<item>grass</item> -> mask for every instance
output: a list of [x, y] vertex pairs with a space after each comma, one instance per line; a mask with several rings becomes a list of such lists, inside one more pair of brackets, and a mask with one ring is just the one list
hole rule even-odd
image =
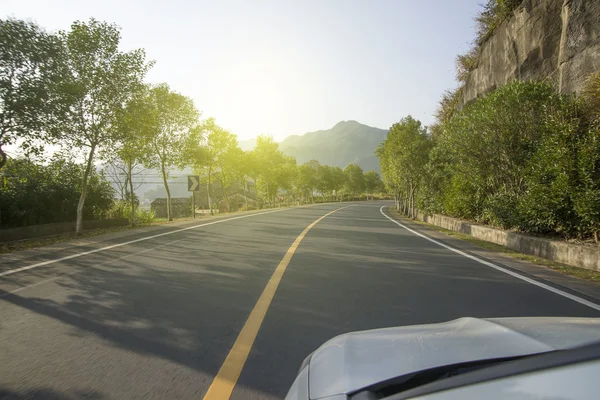
[[[600, 272], [590, 270], [566, 265], [542, 258], [517, 252], [504, 246], [493, 243], [480, 240], [465, 234], [443, 228], [417, 220], [413, 220], [415, 223], [426, 226], [437, 231], [484, 248], [490, 251], [506, 255], [516, 259], [547, 267], [563, 274], [575, 277], [596, 283], [600, 283]], [[395, 211], [391, 210], [392, 214], [397, 218], [404, 218]]]
[[[166, 218], [156, 218], [152, 223], [136, 225], [135, 227], [128, 226], [121, 226], [88, 230], [83, 231], [80, 235], [73, 232], [64, 233], [56, 235], [22, 240], [18, 241], [4, 243], [0, 243], [0, 254], [36, 248], [55, 244], [68, 242], [79, 239], [92, 237], [110, 233], [125, 231], [145, 227], [165, 224], [169, 222]], [[174, 222], [190, 221], [194, 219], [190, 217], [188, 218], [177, 218]]]

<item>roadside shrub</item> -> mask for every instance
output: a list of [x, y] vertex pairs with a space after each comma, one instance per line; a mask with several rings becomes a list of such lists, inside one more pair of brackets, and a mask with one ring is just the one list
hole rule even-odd
[[572, 97], [557, 95], [550, 83], [514, 81], [467, 106], [443, 124], [431, 155], [427, 169], [431, 175], [426, 181], [435, 186], [430, 192], [442, 191], [439, 195], [434, 195], [439, 212], [508, 229], [513, 228], [534, 232], [562, 232], [569, 235], [573, 234], [573, 208], [572, 199], [568, 195], [575, 181], [573, 161], [576, 157], [571, 140], [576, 142], [581, 123], [578, 114], [578, 106]]
[[[108, 218], [127, 218], [131, 223], [131, 203], [127, 201], [120, 200], [115, 202], [113, 207], [108, 214]], [[155, 215], [154, 211], [150, 210], [142, 209], [136, 206], [136, 214], [135, 221], [136, 225], [143, 225], [152, 223], [154, 221]]]
[[[6, 185], [0, 180], [0, 227], [14, 227], [59, 222], [73, 221], [76, 217], [76, 209], [80, 194], [80, 181], [83, 173], [82, 166], [71, 161], [58, 158], [51, 159], [48, 164], [41, 164], [26, 158], [10, 159], [2, 172], [6, 180]], [[90, 178], [84, 212], [84, 219], [98, 219], [105, 218], [113, 206], [113, 199], [114, 191], [109, 183], [102, 174], [93, 173]]]

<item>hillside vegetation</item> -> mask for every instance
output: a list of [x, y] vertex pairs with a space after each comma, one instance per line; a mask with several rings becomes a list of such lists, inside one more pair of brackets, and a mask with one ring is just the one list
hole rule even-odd
[[[316, 159], [319, 163], [343, 168], [350, 164], [358, 164], [364, 171], [374, 170], [380, 172], [379, 161], [374, 153], [376, 148], [387, 136], [387, 130], [371, 127], [355, 121], [341, 121], [330, 129], [306, 133], [302, 135], [290, 135], [280, 143], [280, 147], [284, 154], [294, 157], [298, 163], [304, 163]], [[240, 147], [245, 150], [252, 150], [256, 144], [256, 139], [240, 141]]]
[[[409, 115], [392, 126], [387, 139], [378, 149], [385, 185], [396, 194], [397, 208], [413, 218], [417, 209], [430, 213], [437, 213], [528, 233], [571, 238], [600, 240], [600, 105], [599, 99], [600, 73], [589, 75], [585, 90], [579, 95], [557, 93], [554, 84], [546, 81], [513, 81], [459, 109], [457, 101], [461, 88], [443, 94], [437, 114], [437, 123], [427, 129]], [[519, 2], [490, 0], [482, 12], [477, 40], [482, 41], [512, 12]], [[469, 69], [460, 61], [458, 67], [459, 81]]]
[[300, 164], [314, 159], [321, 163], [343, 168], [352, 163], [359, 165], [364, 170], [374, 170], [379, 171], [379, 162], [374, 152], [377, 147], [387, 136], [387, 130], [380, 129], [361, 124], [355, 121], [344, 121], [338, 123], [330, 129], [307, 133], [303, 135], [288, 136], [280, 145], [281, 149], [285, 154], [295, 157]]

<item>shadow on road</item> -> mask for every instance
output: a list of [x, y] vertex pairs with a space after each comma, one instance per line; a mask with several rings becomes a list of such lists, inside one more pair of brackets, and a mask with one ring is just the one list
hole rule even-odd
[[82, 399], [91, 400], [101, 400], [107, 397], [98, 392], [93, 390], [88, 391], [62, 392], [58, 392], [52, 389], [41, 388], [18, 392], [0, 388], [0, 399], [3, 400], [78, 400]]
[[[60, 322], [59, 327], [53, 324], [65, 341], [64, 334], [82, 338], [91, 334], [113, 347], [170, 361], [210, 376], [215, 375], [274, 269], [296, 233], [279, 233], [286, 246], [274, 244], [270, 247], [264, 245], [265, 240], [259, 236], [235, 243], [229, 237], [214, 233], [210, 236], [199, 233], [191, 234], [191, 239], [179, 241], [157, 251], [150, 251], [127, 260], [95, 266], [114, 259], [114, 255], [97, 254], [92, 261], [77, 259], [65, 261], [60, 265], [77, 273], [59, 276], [52, 284], [59, 286], [52, 292], [64, 294], [55, 296], [46, 292], [31, 291], [15, 293], [0, 289], [0, 301]], [[38, 268], [27, 278], [17, 275], [9, 276], [11, 283], [18, 286], [28, 284], [31, 276], [39, 280], [56, 278], [55, 268]], [[6, 398], [42, 398], [59, 399], [103, 397], [84, 397], [79, 394], [67, 395], [39, 391], [43, 396], [31, 397], [36, 391], [23, 394], [16, 393]], [[46, 346], [43, 337], [39, 337], [33, 347]], [[151, 244], [144, 243], [137, 248], [152, 250]], [[77, 354], [68, 354], [66, 359], [80, 356]], [[65, 330], [62, 323], [73, 329]]]

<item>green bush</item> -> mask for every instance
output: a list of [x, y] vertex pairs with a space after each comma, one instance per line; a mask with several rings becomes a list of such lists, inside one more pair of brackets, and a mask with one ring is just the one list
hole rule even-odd
[[[437, 127], [432, 149], [428, 155], [428, 163], [424, 171], [423, 186], [418, 195], [418, 206], [424, 210], [472, 220], [508, 229], [516, 229], [524, 232], [586, 238], [593, 236], [597, 239], [600, 228], [600, 119], [596, 99], [588, 95], [581, 98], [557, 94], [550, 84], [542, 82], [513, 82], [472, 103]], [[590, 80], [592, 86], [597, 80]]]
[[[115, 201], [113, 208], [109, 211], [109, 218], [125, 218], [131, 221], [131, 203], [127, 201], [121, 201]], [[144, 225], [149, 224], [153, 222], [155, 217], [154, 211], [142, 209], [136, 206], [135, 215], [135, 221], [136, 225]]]
[[[80, 183], [83, 172], [82, 166], [73, 162], [59, 158], [55, 158], [45, 165], [26, 158], [10, 159], [2, 171], [6, 184], [0, 180], [0, 227], [14, 227], [59, 222], [74, 221], [76, 217], [76, 209], [80, 194]], [[110, 184], [101, 174], [93, 173], [90, 178], [84, 212], [84, 219], [97, 219], [106, 218], [112, 207], [114, 191]]]

